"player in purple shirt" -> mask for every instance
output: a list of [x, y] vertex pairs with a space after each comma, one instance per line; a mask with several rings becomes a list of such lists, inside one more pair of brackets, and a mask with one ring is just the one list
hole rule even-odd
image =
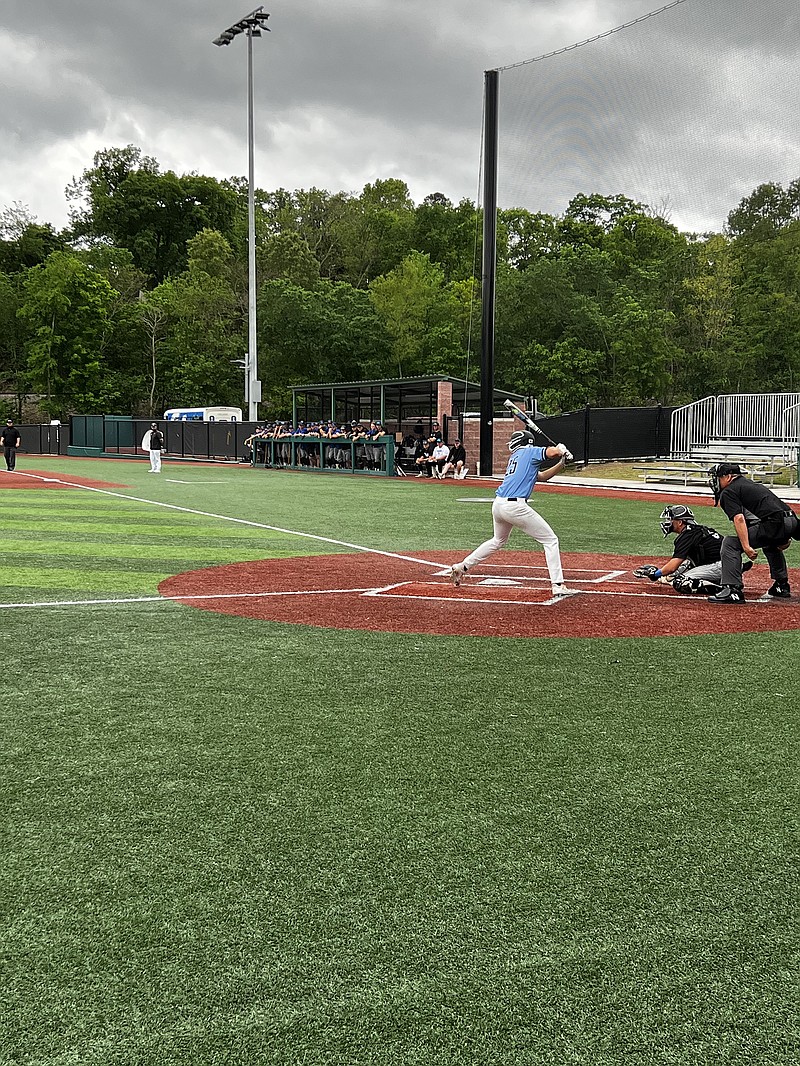
[[[563, 443], [545, 448], [534, 445], [534, 435], [525, 431], [516, 431], [511, 436], [508, 446], [511, 453], [503, 482], [497, 489], [492, 507], [494, 536], [482, 544], [461, 563], [455, 564], [448, 574], [454, 585], [459, 586], [468, 572], [506, 544], [513, 528], [517, 527], [542, 544], [554, 596], [563, 596], [569, 593], [564, 583], [558, 538], [550, 526], [527, 502], [537, 482], [548, 480], [564, 467], [567, 449]], [[548, 461], [558, 460], [555, 464], [548, 466]], [[543, 473], [542, 466], [548, 467]]]

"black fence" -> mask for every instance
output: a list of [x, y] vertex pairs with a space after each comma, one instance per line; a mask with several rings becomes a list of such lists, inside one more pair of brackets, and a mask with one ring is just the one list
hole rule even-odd
[[70, 442], [70, 427], [66, 425], [34, 424], [17, 426], [21, 439], [21, 443], [18, 450], [20, 454], [67, 455]]
[[[381, 451], [368, 459], [363, 443], [344, 442], [345, 458], [334, 459], [336, 444], [288, 437], [288, 444], [277, 441], [259, 445], [257, 454], [246, 441], [254, 435], [259, 424], [250, 422], [190, 422], [157, 420], [165, 436], [167, 456], [174, 458], [252, 463], [261, 466], [288, 466], [294, 468], [369, 470], [391, 473], [395, 471], [395, 448], [393, 438], [381, 438]], [[579, 462], [670, 457], [670, 419], [674, 407], [624, 408], [587, 408], [581, 410], [537, 419], [539, 425], [553, 440], [565, 442]], [[116, 416], [72, 416], [69, 425], [20, 425], [21, 453], [62, 455], [92, 454], [144, 457], [141, 445], [151, 420]], [[454, 439], [457, 433], [458, 420], [449, 418], [445, 436]]]
[[659, 406], [649, 408], [597, 408], [587, 407], [582, 410], [555, 416], [537, 418], [537, 422], [545, 432], [555, 440], [564, 442], [580, 463], [598, 460], [621, 460], [670, 457], [670, 424], [673, 407]]

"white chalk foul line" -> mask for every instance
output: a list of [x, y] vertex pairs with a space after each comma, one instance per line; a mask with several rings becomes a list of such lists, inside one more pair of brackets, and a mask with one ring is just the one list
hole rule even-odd
[[36, 480], [56, 482], [64, 486], [105, 495], [112, 497], [169, 509], [184, 513], [226, 521], [254, 528], [267, 530], [348, 548], [361, 552], [399, 560], [429, 567], [440, 568], [440, 563], [343, 541], [337, 539], [253, 521], [182, 506], [161, 501], [156, 501], [110, 490], [68, 482], [62, 479], [47, 478], [22, 471], [20, 476], [26, 476]]
[[257, 598], [267, 598], [320, 595], [373, 594], [375, 588], [350, 588], [348, 589], [316, 589], [273, 591], [241, 593], [163, 595], [140, 597], [54, 601], [42, 601], [23, 603], [0, 603], [0, 610], [26, 608], [63, 607], [117, 605], [143, 603], [156, 603]]

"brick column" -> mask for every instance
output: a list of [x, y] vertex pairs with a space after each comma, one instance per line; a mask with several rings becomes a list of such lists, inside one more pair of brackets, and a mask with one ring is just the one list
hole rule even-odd
[[437, 388], [438, 392], [437, 397], [437, 420], [442, 427], [444, 424], [444, 415], [449, 417], [453, 414], [452, 387], [452, 382], [438, 382]]

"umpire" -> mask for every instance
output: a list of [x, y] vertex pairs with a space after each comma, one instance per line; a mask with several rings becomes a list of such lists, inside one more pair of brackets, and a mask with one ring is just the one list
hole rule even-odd
[[791, 539], [800, 540], [800, 520], [789, 507], [764, 485], [755, 483], [743, 476], [739, 465], [734, 463], [721, 463], [709, 469], [710, 481], [716, 503], [734, 524], [736, 535], [724, 537], [721, 549], [722, 588], [716, 595], [708, 597], [709, 602], [717, 604], [744, 603], [742, 553], [752, 560], [756, 558], [758, 548], [762, 549], [769, 566], [773, 584], [768, 591], [767, 596], [787, 600], [791, 594], [784, 550], [789, 547]]

